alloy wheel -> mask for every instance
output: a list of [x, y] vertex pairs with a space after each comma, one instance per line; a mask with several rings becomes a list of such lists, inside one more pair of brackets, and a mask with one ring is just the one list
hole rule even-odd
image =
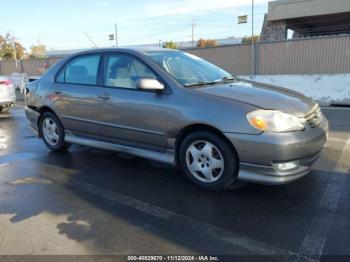
[[187, 149], [186, 152], [186, 163], [189, 170], [192, 175], [197, 179], [202, 182], [211, 183], [219, 180], [223, 173], [225, 164], [223, 156], [220, 150], [212, 143], [204, 140], [202, 140], [193, 142]]
[[54, 146], [58, 144], [59, 140], [59, 131], [58, 127], [56, 123], [53, 119], [49, 118], [45, 118], [42, 125], [42, 130], [45, 140], [49, 145]]

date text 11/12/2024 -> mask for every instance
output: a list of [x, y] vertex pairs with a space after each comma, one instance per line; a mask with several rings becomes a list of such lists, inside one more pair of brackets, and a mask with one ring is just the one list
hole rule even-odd
[[129, 261], [220, 261], [219, 257], [215, 256], [207, 256], [200, 255], [196, 256], [128, 256], [127, 259]]

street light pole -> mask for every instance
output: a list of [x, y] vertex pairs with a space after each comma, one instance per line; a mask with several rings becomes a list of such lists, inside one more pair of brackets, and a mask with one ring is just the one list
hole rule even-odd
[[254, 64], [255, 66], [255, 59], [254, 44], [254, 40], [253, 42], [254, 36], [254, 0], [252, 0], [252, 28], [251, 45], [251, 54], [252, 52], [251, 56], [252, 60], [251, 63], [252, 63], [251, 65], [252, 75], [256, 74], [255, 73]]
[[118, 47], [118, 28], [116, 22], [115, 24], [115, 35], [116, 47]]
[[194, 31], [195, 23], [193, 19], [191, 19], [191, 28], [192, 30], [191, 35], [192, 49], [194, 46]]

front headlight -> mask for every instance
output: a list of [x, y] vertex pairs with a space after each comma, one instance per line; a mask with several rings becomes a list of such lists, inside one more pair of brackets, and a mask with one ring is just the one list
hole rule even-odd
[[247, 114], [247, 118], [250, 124], [254, 127], [262, 131], [273, 132], [286, 132], [303, 130], [305, 127], [305, 120], [289, 114], [284, 113], [279, 111], [271, 110], [257, 110]]

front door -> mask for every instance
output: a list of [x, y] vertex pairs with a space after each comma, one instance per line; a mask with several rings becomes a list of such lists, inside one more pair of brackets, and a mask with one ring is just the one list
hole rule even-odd
[[157, 75], [149, 67], [136, 57], [126, 54], [114, 54], [105, 56], [104, 69], [104, 86], [102, 94], [106, 98], [102, 102], [100, 120], [100, 135], [110, 142], [156, 151], [165, 151], [166, 147], [167, 117], [167, 113], [165, 109], [168, 95], [164, 94], [136, 89], [136, 82], [141, 78], [151, 78], [156, 79]]

